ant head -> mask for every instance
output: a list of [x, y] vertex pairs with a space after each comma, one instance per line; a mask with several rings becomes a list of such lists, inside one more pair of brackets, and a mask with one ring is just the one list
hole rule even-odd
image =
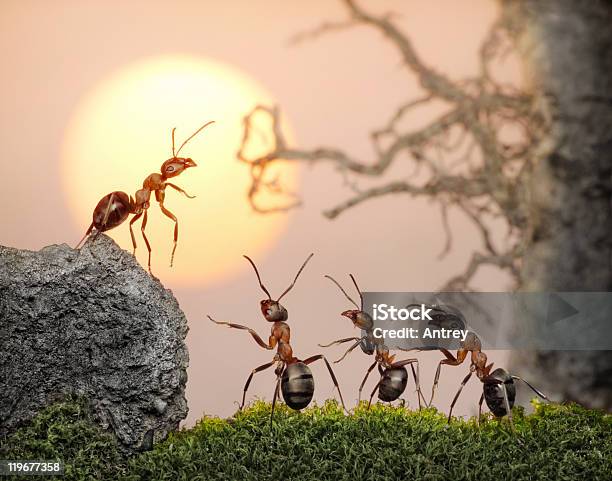
[[362, 309], [364, 302], [362, 293], [358, 286], [354, 276], [350, 273], [350, 277], [360, 297], [360, 305], [357, 304], [347, 293], [343, 288], [335, 279], [328, 275], [324, 276], [332, 281], [340, 290], [345, 296], [357, 309], [347, 310], [341, 313], [342, 316], [346, 317], [352, 321], [355, 327], [365, 330], [371, 330], [373, 327], [373, 321], [370, 315]]
[[268, 322], [285, 322], [288, 318], [288, 312], [285, 307], [281, 305], [278, 301], [267, 299], [260, 302], [261, 311], [263, 315]]
[[365, 330], [371, 330], [373, 327], [373, 320], [369, 314], [360, 310], [354, 309], [352, 310], [347, 310], [341, 313], [342, 316], [346, 317], [352, 321], [355, 327]]
[[269, 292], [262, 282], [257, 268], [253, 261], [246, 255], [242, 256], [247, 259], [252, 266], [256, 274], [260, 286], [269, 298], [260, 302], [260, 306], [262, 313], [267, 321], [272, 322], [285, 322], [288, 318], [288, 311], [280, 304], [280, 300], [292, 289], [302, 271], [313, 255], [311, 253], [298, 271], [291, 285], [281, 294], [277, 300], [273, 300]]
[[182, 158], [178, 156], [183, 147], [194, 137], [206, 127], [215, 121], [211, 121], [206, 123], [197, 130], [182, 143], [178, 150], [175, 149], [175, 132], [176, 128], [172, 128], [172, 157], [163, 163], [161, 169], [161, 173], [164, 179], [175, 177], [182, 173], [186, 168], [198, 166], [191, 158]]
[[192, 167], [196, 167], [197, 165], [192, 159], [188, 158], [182, 158], [174, 157], [167, 160], [162, 164], [161, 169], [161, 173], [164, 179], [175, 177], [179, 175], [188, 168]]

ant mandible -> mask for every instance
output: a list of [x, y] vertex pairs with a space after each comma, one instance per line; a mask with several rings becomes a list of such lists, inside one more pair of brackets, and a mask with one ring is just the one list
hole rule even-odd
[[160, 173], [152, 173], [144, 180], [142, 189], [136, 191], [134, 198], [124, 192], [118, 191], [113, 192], [103, 197], [94, 209], [92, 222], [82, 239], [76, 247], [77, 250], [95, 227], [97, 232], [96, 237], [100, 233], [115, 228], [124, 222], [130, 214], [134, 215], [129, 225], [134, 255], [137, 247], [132, 225], [142, 217], [141, 232], [148, 251], [148, 269], [151, 273], [151, 247], [145, 233], [151, 194], [153, 192], [162, 212], [174, 222], [174, 242], [170, 265], [172, 267], [178, 240], [178, 218], [164, 206], [166, 187], [170, 187], [183, 194], [190, 199], [195, 198], [181, 188], [167, 180], [179, 175], [188, 168], [197, 166], [191, 158], [182, 158], [178, 156], [183, 147], [193, 138], [205, 128], [215, 121], [209, 121], [197, 130], [182, 143], [179, 149], [175, 151], [175, 128], [172, 129], [172, 157], [165, 161], [160, 168]]
[[310, 254], [298, 271], [291, 285], [279, 296], [277, 300], [273, 300], [269, 292], [262, 282], [257, 268], [252, 259], [245, 255], [255, 272], [260, 286], [268, 298], [260, 301], [261, 311], [266, 321], [273, 323], [267, 344], [252, 328], [229, 322], [217, 321], [210, 316], [206, 316], [214, 323], [220, 325], [225, 325], [231, 328], [245, 330], [249, 332], [258, 345], [267, 350], [278, 349], [271, 361], [252, 370], [244, 386], [242, 400], [239, 410], [243, 409], [245, 402], [246, 394], [254, 374], [276, 365], [275, 372], [277, 380], [273, 398], [270, 422], [272, 422], [276, 401], [280, 390], [287, 405], [296, 411], [305, 408], [311, 402], [314, 392], [314, 380], [310, 369], [308, 365], [320, 359], [324, 361], [340, 398], [343, 408], [346, 409], [337, 379], [327, 359], [321, 354], [312, 356], [302, 361], [295, 357], [290, 342], [290, 328], [286, 321], [288, 320], [288, 312], [285, 307], [280, 304], [280, 300], [293, 288], [302, 271], [314, 254]]
[[[360, 297], [360, 306], [355, 302], [335, 279], [328, 275], [324, 276], [333, 282], [345, 296], [356, 308], [342, 312], [341, 315], [351, 320], [355, 326], [366, 332], [363, 337], [351, 337], [342, 339], [323, 345], [319, 344], [320, 347], [329, 347], [333, 345], [354, 341], [353, 345], [345, 352], [343, 356], [333, 363], [339, 363], [359, 345], [366, 355], [375, 355], [375, 359], [368, 369], [359, 389], [358, 399], [360, 403], [363, 388], [372, 370], [377, 366], [380, 375], [380, 379], [372, 392], [368, 406], [371, 406], [372, 399], [377, 390], [379, 399], [386, 402], [391, 402], [399, 398], [407, 387], [408, 374], [404, 366], [410, 365], [417, 389], [419, 408], [421, 408], [421, 398], [424, 398], [421, 391], [418, 372], [419, 368], [418, 360], [414, 358], [395, 362], [395, 355], [391, 355], [388, 349], [380, 338], [375, 338], [373, 334], [373, 321], [371, 317], [363, 308], [363, 295], [353, 275], [349, 275]], [[416, 364], [416, 372], [413, 365]]]

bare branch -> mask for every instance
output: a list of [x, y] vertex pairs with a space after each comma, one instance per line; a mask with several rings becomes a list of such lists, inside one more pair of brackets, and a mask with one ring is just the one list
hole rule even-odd
[[515, 255], [510, 254], [494, 256], [487, 256], [474, 251], [465, 270], [462, 274], [457, 275], [452, 278], [443, 286], [438, 290], [441, 292], [466, 291], [474, 291], [470, 284], [480, 268], [485, 265], [491, 265], [499, 268], [503, 270], [509, 270], [513, 273], [516, 269], [515, 263], [516, 259]]
[[341, 22], [325, 22], [313, 29], [298, 33], [290, 38], [289, 44], [294, 45], [307, 41], [316, 39], [323, 35], [334, 32], [345, 30], [358, 25], [358, 23], [352, 20]]
[[[370, 136], [375, 154], [373, 159], [361, 159], [339, 148], [321, 146], [307, 149], [289, 145], [283, 132], [278, 108], [259, 105], [245, 116], [243, 140], [236, 157], [250, 167], [252, 182], [247, 195], [253, 210], [263, 213], [285, 211], [301, 205], [294, 193], [285, 192], [278, 177], [270, 178], [269, 168], [273, 165], [296, 162], [311, 165], [328, 164], [336, 167], [350, 196], [342, 202], [323, 212], [330, 220], [368, 200], [391, 195], [407, 194], [411, 197], [424, 197], [440, 202], [442, 223], [447, 238], [441, 256], [451, 251], [452, 239], [448, 215], [450, 205], [457, 205], [477, 228], [483, 243], [483, 252], [475, 252], [463, 273], [450, 280], [446, 287], [469, 289], [473, 278], [482, 265], [494, 265], [516, 277], [522, 249], [519, 236], [514, 236], [503, 250], [493, 245], [490, 220], [503, 218], [512, 233], [529, 230], [524, 185], [531, 171], [531, 157], [539, 135], [545, 127], [545, 122], [534, 114], [532, 97], [514, 87], [497, 84], [492, 71], [497, 60], [507, 54], [509, 24], [502, 18], [494, 23], [482, 44], [479, 54], [481, 69], [479, 77], [454, 81], [425, 64], [417, 53], [409, 37], [400, 31], [390, 15], [374, 15], [363, 9], [356, 0], [340, 0], [347, 8], [349, 20], [325, 22], [313, 29], [293, 37], [292, 43], [312, 40], [328, 33], [363, 25], [376, 29], [399, 51], [403, 64], [418, 80], [425, 92], [424, 96], [400, 105], [382, 126], [371, 131]], [[424, 167], [420, 182], [404, 180], [389, 181], [379, 186], [361, 189], [355, 179], [382, 178], [393, 164], [398, 162], [409, 163], [417, 173]], [[408, 132], [400, 124], [404, 117], [433, 100], [442, 100], [448, 107], [446, 111], [426, 124]], [[248, 146], [256, 133], [255, 120], [257, 116], [266, 116], [272, 123], [272, 140], [267, 151], [253, 155], [247, 154]], [[262, 207], [258, 201], [259, 195], [265, 192], [282, 199], [278, 205]], [[520, 134], [518, 139], [504, 142], [502, 132], [507, 127]]]
[[387, 16], [377, 17], [368, 13], [356, 4], [358, 3], [353, 0], [343, 0], [355, 20], [364, 24], [373, 26], [381, 32], [400, 52], [404, 63], [410, 70], [416, 74], [422, 87], [429, 92], [436, 96], [452, 102], [456, 102], [465, 99], [463, 91], [457, 88], [457, 86], [440, 73], [437, 73], [425, 65], [417, 54], [409, 38], [402, 33], [393, 23], [388, 15]]
[[438, 260], [444, 258], [450, 251], [452, 247], [452, 232], [450, 228], [448, 216], [448, 203], [444, 199], [440, 202], [442, 223], [444, 229], [445, 235], [445, 244], [442, 250], [438, 256]]

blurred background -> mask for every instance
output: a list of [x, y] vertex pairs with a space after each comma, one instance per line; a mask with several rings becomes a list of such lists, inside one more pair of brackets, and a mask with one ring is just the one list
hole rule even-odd
[[[434, 291], [463, 268], [480, 237], [473, 225], [462, 215], [451, 215], [449, 222], [455, 235], [452, 251], [440, 261], [445, 244], [439, 209], [423, 199], [375, 199], [330, 221], [321, 215], [321, 211], [345, 199], [350, 191], [331, 167], [290, 167], [279, 172], [285, 183], [306, 199], [302, 209], [263, 216], [253, 212], [246, 199], [250, 173], [235, 157], [242, 135], [242, 118], [257, 104], [278, 104], [282, 108], [283, 124], [292, 145], [305, 148], [331, 144], [363, 159], [373, 154], [368, 132], [386, 122], [400, 103], [420, 94], [417, 82], [401, 68], [397, 53], [376, 30], [360, 27], [291, 46], [291, 37], [328, 19], [345, 18], [346, 12], [338, 2], [314, 0], [308, 2], [186, 1], [3, 1], [0, 7], [0, 48], [5, 72], [0, 79], [0, 141], [2, 152], [3, 187], [0, 191], [0, 244], [35, 250], [55, 242], [75, 245], [88, 227], [94, 206], [102, 196], [117, 189], [131, 193], [171, 155], [170, 130], [176, 126], [179, 143], [209, 119], [217, 122], [188, 143], [180, 154], [193, 158], [199, 165], [174, 180], [197, 198], [193, 200], [168, 190], [166, 205], [180, 220], [180, 238], [173, 269], [168, 268], [173, 226], [154, 204], [150, 210], [148, 232], [153, 248], [153, 273], [175, 294], [189, 321], [190, 368], [187, 390], [190, 411], [187, 426], [203, 415], [231, 416], [251, 369], [268, 361], [271, 354], [258, 347], [246, 333], [221, 328], [205, 320], [205, 314], [250, 326], [266, 338], [270, 329], [259, 311], [260, 292], [254, 273], [241, 254], [249, 254], [258, 265], [264, 281], [274, 296], [283, 292], [310, 251], [316, 253], [293, 291], [282, 301], [289, 311], [295, 355], [302, 358], [323, 352], [332, 360], [342, 355], [342, 347], [321, 350], [316, 344], [358, 334], [340, 312], [352, 306], [323, 275], [329, 273], [349, 288], [348, 273], [354, 273], [364, 291]], [[362, 2], [375, 12], [395, 11], [397, 23], [409, 34], [422, 57], [451, 78], [466, 77], [478, 70], [477, 53], [483, 37], [498, 13], [496, 3], [489, 0], [392, 1]], [[334, 366], [347, 402], [354, 406], [359, 384], [371, 360], [357, 349], [343, 363]], [[443, 369], [436, 405], [445, 412], [469, 366]], [[473, 284], [486, 291], [504, 291], [510, 280], [495, 269], [482, 268]], [[475, 414], [482, 385], [473, 379], [457, 405], [456, 414]], [[272, 371], [256, 375], [248, 397], [271, 400], [274, 387]], [[423, 392], [429, 392], [440, 353], [421, 353], [420, 357]], [[334, 395], [332, 383], [323, 365], [314, 365], [318, 402]], [[110, 233], [124, 249], [132, 249], [126, 223]], [[509, 61], [500, 73], [505, 82], [519, 83], [519, 67]], [[489, 358], [503, 367], [508, 354], [497, 350]], [[139, 244], [137, 257], [146, 266], [146, 250]], [[404, 395], [412, 407], [417, 403], [411, 388]], [[436, 112], [434, 106], [421, 112], [424, 119]], [[372, 377], [366, 389], [369, 394], [375, 382]]]

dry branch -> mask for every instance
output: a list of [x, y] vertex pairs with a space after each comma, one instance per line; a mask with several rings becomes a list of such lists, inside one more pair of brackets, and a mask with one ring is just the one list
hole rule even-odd
[[[347, 20], [324, 23], [314, 29], [294, 36], [293, 42], [311, 41], [329, 33], [341, 31], [360, 25], [370, 26], [381, 33], [400, 53], [403, 65], [418, 81], [426, 95], [400, 105], [383, 127], [372, 130], [370, 135], [375, 155], [373, 159], [359, 159], [338, 148], [322, 147], [303, 149], [288, 145], [281, 127], [280, 113], [278, 107], [258, 106], [244, 117], [244, 134], [237, 157], [251, 168], [252, 181], [247, 198], [255, 211], [265, 213], [289, 210], [300, 204], [299, 200], [282, 201], [276, 205], [262, 207], [257, 200], [263, 190], [284, 193], [276, 179], [268, 179], [268, 168], [274, 164], [297, 162], [315, 165], [326, 163], [335, 166], [343, 176], [355, 179], [381, 179], [394, 162], [410, 162], [426, 170], [429, 177], [424, 181], [392, 180], [367, 189], [353, 188], [351, 196], [341, 203], [325, 211], [324, 215], [331, 219], [364, 202], [382, 196], [400, 194], [433, 199], [441, 203], [443, 224], [447, 237], [443, 254], [450, 250], [452, 235], [447, 223], [448, 207], [458, 207], [476, 227], [481, 237], [483, 250], [474, 253], [463, 273], [450, 280], [444, 288], [466, 291], [481, 265], [493, 265], [507, 271], [516, 278], [522, 253], [521, 236], [515, 236], [505, 249], [495, 248], [490, 219], [502, 217], [513, 232], [529, 229], [523, 185], [531, 170], [530, 159], [537, 135], [544, 127], [544, 121], [534, 114], [531, 97], [515, 88], [497, 83], [494, 78], [494, 62], [508, 54], [510, 44], [507, 29], [511, 27], [501, 18], [494, 22], [479, 51], [480, 73], [478, 77], [453, 80], [430, 67], [420, 58], [411, 41], [395, 24], [391, 15], [377, 16], [369, 13], [352, 0], [342, 0], [349, 14]], [[405, 131], [400, 126], [402, 119], [416, 108], [433, 101], [443, 101], [449, 108], [440, 116], [417, 130]], [[254, 133], [254, 117], [265, 114], [271, 119], [273, 142], [268, 152], [252, 157], [247, 154], [248, 144]], [[521, 132], [520, 139], [510, 144], [502, 138], [502, 132], [507, 126]], [[464, 145], [468, 146], [460, 157], [456, 155]], [[453, 131], [460, 134], [452, 141]], [[509, 174], [513, 165], [516, 174]]]

